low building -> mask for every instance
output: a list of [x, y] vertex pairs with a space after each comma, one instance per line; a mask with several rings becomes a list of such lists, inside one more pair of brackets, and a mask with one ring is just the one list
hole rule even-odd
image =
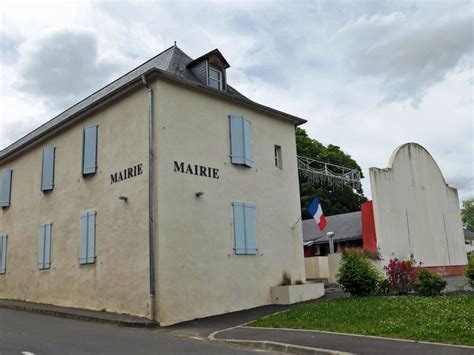
[[0, 298], [14, 299], [146, 316], [165, 325], [196, 318], [245, 309], [272, 303], [270, 288], [281, 283], [283, 272], [288, 272], [294, 280], [305, 280], [301, 224], [292, 227], [300, 215], [295, 128], [305, 120], [254, 102], [240, 93], [227, 82], [228, 62], [217, 49], [193, 60], [175, 45], [166, 50], [78, 103], [9, 146], [0, 151]]
[[303, 220], [303, 233], [304, 257], [320, 256], [324, 256], [328, 255], [330, 250], [329, 243], [328, 232], [334, 233], [332, 238], [334, 243], [334, 251], [339, 252], [346, 247], [362, 247], [362, 226], [361, 211], [336, 215], [326, 217], [327, 227], [321, 232], [314, 219]]

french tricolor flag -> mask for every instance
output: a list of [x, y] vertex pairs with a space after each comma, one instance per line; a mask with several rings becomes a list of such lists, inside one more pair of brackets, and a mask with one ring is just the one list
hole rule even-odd
[[320, 197], [316, 196], [307, 207], [307, 212], [315, 219], [318, 226], [321, 231], [323, 231], [326, 226], [327, 223], [324, 215], [322, 209], [320, 202]]

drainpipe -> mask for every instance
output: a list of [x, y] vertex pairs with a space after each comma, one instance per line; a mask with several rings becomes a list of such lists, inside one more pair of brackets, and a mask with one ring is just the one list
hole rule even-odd
[[153, 321], [155, 318], [155, 266], [154, 253], [153, 230], [153, 184], [154, 180], [153, 167], [153, 91], [144, 74], [141, 77], [143, 83], [148, 91], [148, 228], [149, 250], [149, 271], [150, 317]]

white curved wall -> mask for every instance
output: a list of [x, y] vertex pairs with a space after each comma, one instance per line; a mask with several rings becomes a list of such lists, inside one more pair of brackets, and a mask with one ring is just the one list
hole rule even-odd
[[377, 246], [384, 259], [388, 260], [394, 257], [405, 259], [412, 255], [417, 261], [421, 261], [426, 266], [466, 265], [467, 261], [464, 243], [457, 190], [447, 185], [437, 164], [428, 152], [420, 145], [413, 143], [408, 143], [397, 148], [390, 159], [389, 168], [384, 169], [370, 168], [370, 175], [377, 240]]

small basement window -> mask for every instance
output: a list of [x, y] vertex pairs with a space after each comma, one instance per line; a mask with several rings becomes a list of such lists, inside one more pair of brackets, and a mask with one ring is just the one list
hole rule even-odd
[[282, 169], [282, 159], [281, 150], [281, 146], [275, 145], [274, 148], [274, 163], [276, 168]]
[[222, 71], [219, 70], [211, 67], [209, 69], [209, 80], [208, 85], [216, 89], [221, 90], [222, 90]]

